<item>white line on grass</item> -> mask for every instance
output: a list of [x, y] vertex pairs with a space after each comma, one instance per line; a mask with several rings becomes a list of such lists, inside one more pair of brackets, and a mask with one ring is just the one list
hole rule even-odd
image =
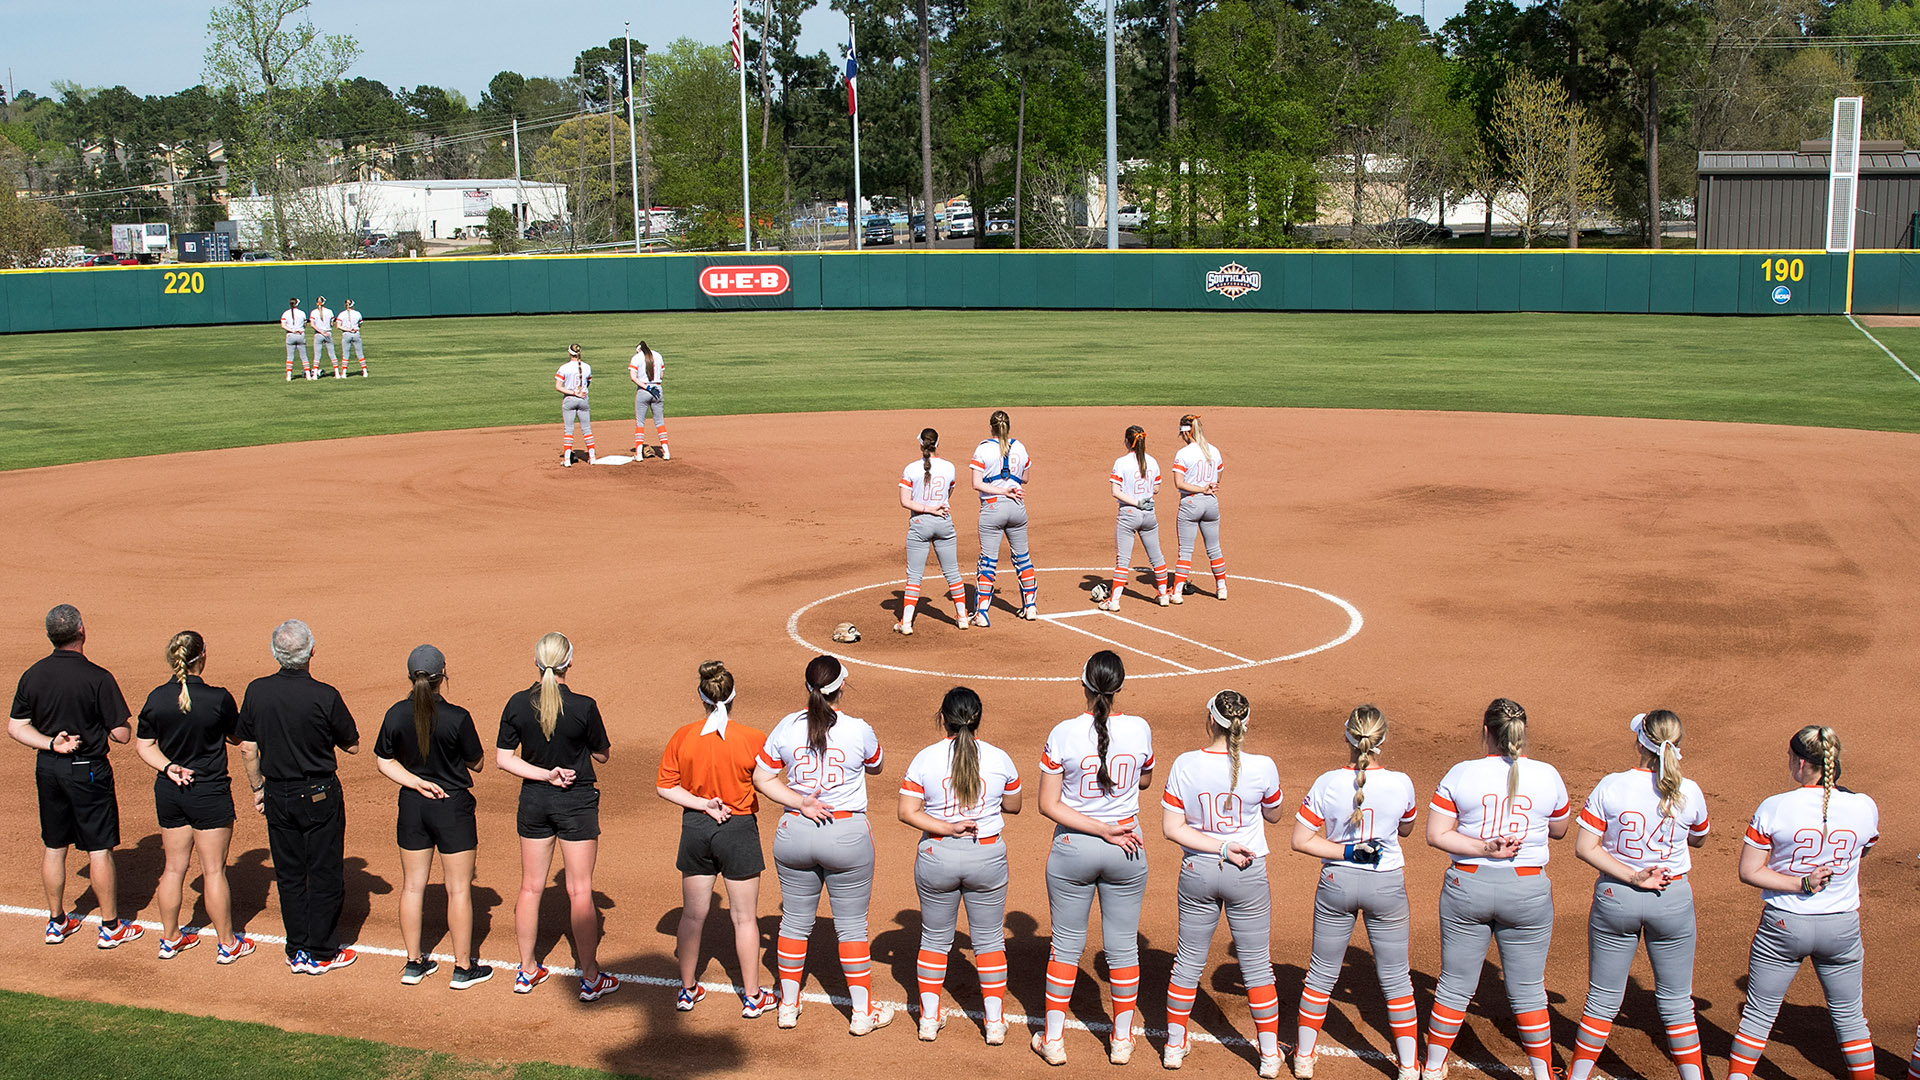
[[[1393, 1063], [1391, 1056], [1369, 1048], [1351, 1049], [1323, 1041], [1316, 1048], [1316, 1055], [1376, 1062]], [[1190, 1025], [1187, 1032], [1190, 1042], [1215, 1044], [1234, 1049], [1255, 1048], [1255, 1041], [1241, 1036], [1216, 1037]], [[682, 987], [678, 978], [607, 972], [623, 983], [678, 991]], [[1530, 1072], [1499, 1063], [1471, 1062], [1453, 1057], [1453, 1066], [1481, 1072], [1519, 1077], [1530, 1076]], [[1041, 1030], [1046, 1018], [1006, 1012], [1003, 1017], [1011, 1029]], [[1068, 1015], [1064, 1025], [1072, 1030], [1110, 1036], [1113, 1024], [1099, 1021], [1087, 1023]], [[363, 955], [408, 959], [406, 950], [355, 943], [349, 946]], [[802, 1002], [844, 1007], [852, 1005], [849, 997], [812, 992], [801, 993]], [[46, 910], [0, 904], [0, 914], [43, 920], [48, 916]], [[711, 993], [741, 994], [740, 988], [725, 982], [707, 981], [699, 984]], [[286, 945], [285, 936], [247, 931], [249, 937], [256, 943]], [[1167, 1034], [1163, 1028], [1135, 1027], [1134, 1035], [1163, 1040]], [[483, 964], [504, 972], [517, 971], [518, 961], [481, 960]], [[978, 1022], [985, 1019], [984, 1012], [953, 1007], [949, 1012]], [[566, 977], [579, 977], [579, 969], [549, 964], [551, 974]], [[906, 1003], [875, 1000], [875, 1004], [890, 1005], [905, 1018], [913, 1009]], [[460, 961], [449, 954], [433, 953], [427, 958], [454, 965]], [[136, 920], [143, 929], [159, 932], [163, 927], [156, 921]], [[86, 916], [83, 922], [96, 925], [101, 921], [97, 915]], [[1280, 1045], [1290, 1053], [1293, 1045], [1283, 1041]]]
[[1907, 365], [1883, 343], [1873, 335], [1849, 313], [1846, 319], [1870, 341], [1878, 347], [1904, 371], [1920, 383], [1920, 375]]

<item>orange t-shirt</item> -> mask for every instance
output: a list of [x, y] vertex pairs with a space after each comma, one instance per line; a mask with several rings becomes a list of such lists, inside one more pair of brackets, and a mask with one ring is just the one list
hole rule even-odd
[[659, 770], [657, 786], [664, 789], [679, 787], [703, 799], [718, 797], [735, 813], [754, 814], [757, 810], [757, 793], [751, 782], [756, 759], [766, 740], [765, 733], [737, 721], [729, 721], [724, 740], [719, 734], [701, 735], [705, 720], [680, 727], [666, 744]]

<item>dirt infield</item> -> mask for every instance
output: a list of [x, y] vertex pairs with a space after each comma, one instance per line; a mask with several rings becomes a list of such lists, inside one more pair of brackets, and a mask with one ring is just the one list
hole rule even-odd
[[[670, 980], [679, 891], [672, 865], [679, 812], [652, 794], [658, 752], [675, 726], [698, 717], [692, 669], [719, 656], [740, 676], [735, 718], [763, 728], [801, 703], [800, 666], [841, 619], [863, 629], [845, 706], [877, 727], [889, 757], [872, 787], [880, 862], [872, 908], [878, 997], [909, 1000], [918, 935], [910, 834], [889, 812], [901, 768], [928, 741], [939, 694], [959, 676], [984, 677], [985, 737], [1009, 749], [1030, 779], [1045, 730], [1081, 707], [1071, 679], [1098, 636], [1121, 644], [1133, 675], [1122, 705], [1152, 720], [1161, 761], [1200, 743], [1205, 697], [1232, 684], [1255, 702], [1250, 748], [1277, 757], [1289, 799], [1346, 756], [1337, 726], [1353, 703], [1376, 701], [1394, 723], [1387, 758], [1428, 794], [1449, 764], [1477, 753], [1477, 717], [1492, 695], [1514, 696], [1533, 714], [1533, 753], [1560, 767], [1576, 797], [1635, 758], [1627, 717], [1652, 706], [1674, 708], [1688, 723], [1686, 770], [1706, 789], [1717, 828], [1695, 864], [1702, 939], [1695, 987], [1705, 1048], [1721, 1071], [1744, 991], [1745, 956], [1760, 898], [1734, 876], [1743, 821], [1762, 797], [1785, 788], [1784, 740], [1802, 722], [1832, 721], [1849, 747], [1847, 783], [1880, 799], [1885, 842], [1864, 868], [1868, 1011], [1888, 1076], [1908, 1049], [1920, 979], [1900, 955], [1920, 929], [1910, 780], [1920, 627], [1920, 441], [1909, 435], [1656, 421], [1416, 413], [1213, 410], [1205, 419], [1229, 464], [1222, 505], [1234, 599], [1198, 595], [1169, 611], [1131, 594], [1118, 621], [1085, 612], [1085, 582], [1112, 559], [1106, 473], [1127, 422], [1148, 424], [1156, 457], [1170, 470], [1176, 409], [1014, 411], [1038, 460], [1030, 500], [1044, 611], [1067, 617], [957, 632], [943, 603], [927, 605], [911, 640], [889, 634], [903, 560], [896, 480], [923, 423], [939, 427], [961, 468], [986, 419], [983, 411], [674, 420], [675, 460], [562, 471], [552, 427], [401, 436], [160, 457], [0, 474], [14, 569], [0, 581], [0, 655], [10, 678], [46, 650], [39, 616], [57, 601], [81, 606], [91, 646], [135, 702], [163, 677], [166, 636], [192, 626], [210, 640], [209, 680], [235, 688], [270, 669], [268, 629], [290, 615], [315, 627], [315, 674], [341, 687], [369, 744], [380, 714], [405, 692], [405, 652], [425, 639], [449, 655], [449, 697], [473, 709], [490, 744], [501, 702], [533, 679], [530, 650], [540, 632], [564, 629], [578, 646], [573, 686], [600, 699], [613, 739], [599, 877], [608, 970]], [[209, 948], [162, 965], [147, 940], [112, 954], [79, 942], [44, 948], [31, 915], [0, 917], [0, 986], [356, 1035], [484, 1057], [551, 1059], [661, 1077], [831, 1075], [856, 1059], [863, 1074], [1048, 1071], [1015, 1037], [991, 1050], [966, 1020], [923, 1047], [908, 1020], [853, 1044], [840, 1010], [812, 1003], [795, 1033], [741, 1018], [724, 995], [680, 1016], [667, 989], [641, 982], [588, 1007], [560, 980], [522, 999], [504, 977], [465, 993], [397, 986], [399, 960], [376, 955], [325, 979], [288, 976], [275, 946], [233, 968], [216, 968]], [[342, 769], [349, 798], [347, 939], [398, 949], [392, 788], [364, 753]], [[1047, 922], [1042, 868], [1048, 824], [1032, 810], [1009, 823], [1011, 1013], [1040, 1014]], [[513, 957], [514, 783], [490, 769], [480, 778], [479, 951], [492, 960]], [[1559, 914], [1549, 978], [1557, 1046], [1570, 1046], [1584, 992], [1588, 872], [1563, 842], [1553, 855]], [[1285, 852], [1286, 826], [1273, 829], [1274, 944], [1287, 1042], [1308, 949], [1314, 866]], [[150, 909], [160, 859], [147, 768], [119, 749], [123, 910]], [[1796, 982], [1761, 1073], [1776, 1080], [1842, 1071], [1811, 973]], [[29, 755], [9, 743], [0, 905], [41, 906]], [[1160, 1026], [1175, 929], [1174, 854], [1156, 837], [1144, 927], [1143, 1020]], [[1375, 1053], [1390, 1045], [1372, 966], [1357, 946], [1328, 1018], [1327, 1041]], [[279, 932], [262, 823], [244, 809], [233, 847], [236, 913], [255, 931]], [[1602, 1071], [1667, 1077], [1644, 958]], [[1444, 859], [1415, 840], [1408, 847], [1416, 980], [1424, 1013], [1438, 968], [1436, 901]], [[1472, 1062], [1523, 1062], [1493, 964], [1457, 1048]], [[1252, 1034], [1222, 930], [1194, 1022], [1222, 1038]], [[1245, 1046], [1199, 1046], [1187, 1068], [1251, 1076]], [[809, 990], [843, 991], [824, 917], [809, 967]], [[570, 963], [560, 890], [549, 890], [543, 942], [553, 963]], [[1091, 949], [1073, 1008], [1090, 1025], [1106, 1020]], [[1381, 1060], [1330, 1058], [1322, 1077], [1392, 1075]], [[951, 973], [959, 1005], [979, 1005], [969, 954]], [[1103, 1062], [1094, 1034], [1067, 1036], [1076, 1066]], [[961, 563], [972, 571], [974, 511], [961, 507]], [[761, 923], [770, 949], [777, 890], [769, 876]], [[618, 421], [601, 425], [602, 445], [619, 446]]]

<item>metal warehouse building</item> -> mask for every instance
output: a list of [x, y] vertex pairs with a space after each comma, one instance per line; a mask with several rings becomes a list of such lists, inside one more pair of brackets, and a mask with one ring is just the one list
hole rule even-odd
[[[1829, 142], [1822, 140], [1802, 143], [1798, 152], [1707, 151], [1698, 154], [1696, 211], [1700, 249], [1820, 249], [1824, 247], [1829, 177]], [[1856, 246], [1862, 249], [1915, 248], [1913, 218], [1920, 209], [1920, 152], [1908, 151], [1901, 141], [1862, 141], [1856, 222]]]
[[[568, 189], [564, 185], [499, 179], [461, 179], [457, 180], [386, 180], [353, 182], [305, 188], [288, 201], [289, 214], [320, 219], [341, 226], [344, 232], [366, 231], [387, 233], [416, 232], [428, 239], [447, 239], [476, 233], [485, 226], [488, 212], [496, 206], [509, 209], [522, 229], [532, 221], [569, 221]], [[270, 199], [263, 196], [232, 198], [229, 209], [231, 219], [263, 227], [274, 218]]]

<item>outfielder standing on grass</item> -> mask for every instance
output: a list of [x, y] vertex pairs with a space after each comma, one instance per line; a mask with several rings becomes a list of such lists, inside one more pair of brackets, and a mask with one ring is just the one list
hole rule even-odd
[[1842, 774], [1840, 741], [1830, 726], [1806, 726], [1790, 738], [1787, 767], [1797, 789], [1767, 798], [1755, 811], [1748, 828], [1739, 868], [1741, 882], [1762, 890], [1763, 908], [1750, 953], [1747, 994], [1733, 1043], [1728, 1080], [1747, 1080], [1755, 1071], [1788, 988], [1805, 960], [1812, 960], [1851, 1080], [1867, 1080], [1874, 1076], [1875, 1052], [1862, 1007], [1864, 948], [1860, 931], [1859, 863], [1879, 840], [1879, 812], [1873, 798], [1838, 786]]
[[979, 443], [970, 462], [971, 486], [981, 496], [978, 522], [979, 552], [976, 584], [976, 622], [982, 627], [987, 627], [997, 573], [998, 556], [1003, 536], [1009, 546], [1012, 562], [1018, 577], [1021, 599], [1021, 618], [1037, 619], [1037, 580], [1028, 549], [1028, 516], [1024, 501], [1025, 487], [1033, 463], [1025, 444], [1010, 436], [1010, 418], [1004, 410], [997, 410], [990, 415], [989, 426], [992, 437]]
[[313, 330], [312, 357], [315, 370], [319, 370], [323, 354], [329, 362], [332, 376], [336, 378], [345, 378], [344, 363], [335, 353], [332, 330], [335, 313], [328, 307], [324, 296], [317, 296], [316, 306], [309, 314], [309, 324]]
[[906, 545], [908, 573], [901, 618], [893, 629], [904, 635], [911, 635], [929, 550], [936, 556], [948, 587], [949, 599], [955, 604], [957, 628], [965, 630], [970, 622], [964, 583], [959, 571], [956, 530], [951, 519], [950, 497], [957, 471], [951, 462], [932, 456], [938, 445], [938, 432], [928, 427], [919, 434], [921, 457], [907, 464], [899, 481], [901, 506], [910, 512]]
[[1552, 886], [1545, 873], [1550, 841], [1565, 837], [1572, 817], [1565, 785], [1556, 769], [1526, 756], [1527, 717], [1520, 705], [1504, 697], [1490, 703], [1482, 721], [1485, 756], [1454, 765], [1434, 792], [1426, 832], [1427, 843], [1455, 857], [1445, 876], [1440, 902], [1442, 966], [1430, 1017], [1424, 1077], [1433, 1080], [1446, 1076], [1448, 1056], [1479, 983], [1490, 939], [1499, 949], [1505, 986], [1534, 1080], [1551, 1080], [1551, 1024], [1544, 979], [1553, 926]]
[[1169, 605], [1167, 569], [1159, 543], [1153, 498], [1162, 483], [1158, 462], [1146, 453], [1147, 437], [1144, 429], [1136, 425], [1126, 428], [1124, 442], [1129, 452], [1116, 460], [1110, 475], [1111, 491], [1118, 505], [1115, 533], [1117, 552], [1111, 594], [1098, 605], [1104, 611], [1118, 611], [1122, 592], [1130, 575], [1131, 557], [1136, 536], [1144, 547], [1151, 564], [1160, 606]]
[[1367, 703], [1351, 711], [1343, 728], [1350, 755], [1350, 766], [1321, 774], [1313, 783], [1299, 807], [1291, 840], [1292, 850], [1322, 859], [1315, 896], [1312, 954], [1301, 997], [1293, 1071], [1302, 1080], [1313, 1075], [1315, 1048], [1353, 933], [1356, 916], [1363, 917], [1387, 1011], [1400, 1080], [1415, 1080], [1418, 1072], [1417, 1045], [1418, 1019], [1410, 973], [1410, 919], [1400, 838], [1411, 834], [1417, 813], [1417, 794], [1407, 774], [1381, 768], [1378, 763], [1389, 729], [1381, 710]]
[[1197, 534], [1204, 541], [1216, 587], [1216, 599], [1227, 599], [1227, 586], [1224, 557], [1219, 538], [1219, 506], [1217, 497], [1223, 464], [1220, 452], [1207, 441], [1198, 413], [1181, 417], [1179, 432], [1184, 444], [1174, 457], [1175, 484], [1181, 493], [1177, 523], [1178, 551], [1171, 591], [1171, 603], [1182, 604]]
[[664, 420], [663, 377], [663, 358], [642, 340], [638, 344], [628, 366], [629, 379], [636, 385], [635, 410], [635, 460], [641, 459], [646, 445], [643, 424], [650, 412], [659, 440], [659, 456], [663, 459], [671, 459]]
[[1009, 873], [1002, 833], [1005, 814], [1019, 814], [1024, 794], [1013, 761], [1006, 752], [977, 738], [983, 708], [977, 693], [962, 685], [946, 692], [937, 721], [946, 738], [917, 754], [903, 776], [897, 812], [900, 821], [921, 831], [915, 865], [915, 883], [921, 906], [922, 931], [916, 971], [920, 1001], [919, 1039], [932, 1042], [947, 1022], [940, 996], [962, 902], [965, 906], [985, 1008], [985, 1035], [988, 1045], [1002, 1045], [1008, 1029], [1003, 1010], [1007, 978], [1004, 920]]
[[369, 374], [361, 336], [362, 315], [355, 307], [355, 301], [349, 298], [335, 320], [342, 333], [339, 348], [340, 369], [344, 370], [351, 354], [358, 357], [360, 364], [360, 374], [367, 378]]
[[597, 952], [600, 931], [592, 884], [599, 832], [599, 796], [593, 764], [610, 760], [610, 742], [595, 700], [571, 690], [565, 682], [573, 660], [573, 646], [563, 634], [549, 632], [537, 642], [535, 657], [540, 679], [528, 690], [515, 693], [503, 708], [495, 759], [501, 770], [522, 779], [516, 823], [521, 842], [522, 882], [515, 910], [515, 925], [521, 961], [513, 992], [527, 994], [549, 977], [549, 969], [537, 961], [539, 911], [557, 842], [563, 862], [575, 956], [581, 972], [580, 1000], [592, 1002], [618, 989], [618, 981], [598, 967]]
[[166, 960], [199, 943], [201, 931], [180, 925], [185, 880], [194, 852], [199, 852], [202, 871], [202, 895], [218, 941], [217, 962], [226, 965], [256, 950], [252, 941], [233, 929], [226, 866], [235, 817], [226, 745], [237, 742], [238, 708], [230, 691], [206, 683], [201, 677], [206, 661], [206, 645], [200, 633], [182, 630], [170, 639], [165, 654], [173, 677], [150, 693], [138, 715], [135, 747], [142, 759], [156, 770], [154, 796], [165, 861], [155, 897], [162, 925], [159, 956]]
[[8, 736], [36, 751], [35, 776], [44, 851], [41, 874], [50, 916], [45, 935], [47, 944], [58, 944], [81, 929], [83, 921], [65, 907], [66, 855], [71, 846], [88, 854], [89, 879], [101, 920], [97, 946], [107, 950], [142, 936], [143, 930], [130, 919], [118, 918], [114, 849], [120, 841], [118, 806], [108, 752], [110, 742], [127, 743], [131, 737], [128, 707], [113, 675], [85, 657], [86, 631], [78, 609], [63, 603], [48, 611], [44, 626], [54, 651], [27, 669], [18, 682], [8, 725]]
[[471, 791], [474, 773], [483, 767], [483, 747], [469, 711], [445, 700], [446, 660], [440, 649], [426, 643], [411, 650], [406, 662], [411, 694], [387, 709], [373, 749], [381, 773], [400, 786], [395, 830], [402, 870], [399, 918], [408, 958], [400, 975], [403, 985], [416, 985], [439, 968], [422, 947], [423, 902], [436, 848], [440, 853], [447, 900], [447, 922], [455, 963], [450, 988], [462, 990], [492, 977], [492, 968], [477, 961], [472, 944], [473, 913], [471, 892], [477, 848], [476, 801]]
[[1206, 748], [1181, 754], [1170, 768], [1162, 799], [1162, 836], [1183, 848], [1179, 880], [1177, 953], [1168, 990], [1168, 1035], [1163, 1061], [1165, 1069], [1179, 1069], [1190, 1048], [1187, 1027], [1219, 917], [1225, 911], [1256, 1028], [1260, 1077], [1278, 1077], [1282, 1060], [1278, 1041], [1279, 1005], [1270, 953], [1271, 894], [1265, 865], [1269, 851], [1263, 823], [1279, 821], [1285, 814], [1276, 763], [1265, 755], [1241, 753], [1250, 718], [1250, 702], [1237, 691], [1223, 690], [1208, 701], [1206, 729], [1211, 741]]
[[568, 346], [569, 359], [555, 372], [554, 383], [556, 391], [562, 395], [563, 466], [570, 467], [573, 459], [574, 431], [577, 426], [584, 438], [584, 444], [590, 464], [594, 459], [594, 445], [588, 400], [592, 375], [591, 367], [581, 360], [581, 346], [576, 343]]
[[1042, 750], [1039, 808], [1056, 826], [1046, 869], [1052, 938], [1046, 980], [1046, 1028], [1032, 1036], [1031, 1047], [1051, 1066], [1066, 1064], [1064, 1033], [1066, 1014], [1089, 930], [1094, 900], [1098, 895], [1104, 947], [1112, 986], [1114, 1026], [1108, 1055], [1114, 1064], [1126, 1064], [1133, 1050], [1133, 1024], [1139, 984], [1139, 921], [1147, 880], [1147, 860], [1139, 821], [1139, 792], [1150, 786], [1154, 764], [1151, 730], [1143, 718], [1113, 711], [1113, 704], [1125, 681], [1124, 666], [1118, 654], [1104, 649], [1089, 657], [1082, 676], [1088, 711], [1054, 726]]
[[861, 1037], [892, 1022], [893, 1006], [872, 1003], [868, 912], [876, 857], [867, 815], [866, 775], [880, 772], [883, 752], [870, 725], [838, 710], [848, 672], [837, 658], [821, 655], [808, 662], [804, 675], [808, 706], [781, 719], [769, 734], [752, 777], [759, 792], [787, 809], [777, 826], [773, 854], [781, 887], [781, 919], [776, 946], [780, 985], [779, 1028], [796, 1028], [808, 941], [817, 919], [821, 891], [826, 891], [838, 939], [838, 953], [851, 1000], [850, 1034]]
[[698, 668], [697, 694], [706, 712], [704, 721], [681, 726], [668, 741], [660, 764], [656, 790], [660, 797], [682, 808], [681, 837], [676, 865], [682, 876], [682, 908], [675, 945], [681, 980], [676, 1009], [689, 1012], [707, 993], [698, 983], [701, 937], [712, 903], [716, 877], [724, 881], [740, 977], [743, 1017], [754, 1018], [777, 1005], [777, 996], [760, 982], [760, 939], [757, 919], [761, 876], [765, 866], [757, 825], [758, 800], [752, 781], [755, 764], [767, 738], [758, 729], [730, 720], [730, 707], [736, 692], [734, 677], [720, 661], [707, 661]]
[[305, 329], [307, 318], [300, 308], [300, 298], [289, 298], [288, 309], [281, 314], [280, 323], [285, 335], [286, 355], [286, 381], [291, 381], [294, 361], [297, 355], [302, 365], [303, 379], [315, 379], [315, 370], [306, 350]]
[[1681, 721], [1667, 709], [1636, 715], [1629, 724], [1639, 748], [1637, 768], [1608, 775], [1597, 784], [1580, 813], [1575, 855], [1598, 871], [1589, 919], [1590, 984], [1569, 1069], [1569, 1080], [1585, 1080], [1591, 1074], [1620, 1008], [1634, 954], [1643, 934], [1655, 977], [1655, 994], [1680, 1080], [1706, 1080], [1692, 996], [1696, 927], [1690, 872], [1690, 848], [1703, 845], [1711, 826], [1704, 796], [1697, 783], [1681, 776]]
[[336, 750], [357, 754], [359, 738], [355, 721], [338, 691], [308, 673], [315, 642], [306, 623], [291, 618], [273, 629], [269, 646], [280, 670], [251, 682], [245, 692], [236, 729], [257, 812], [264, 812], [286, 937], [287, 960], [291, 973], [321, 975], [354, 963], [356, 952], [339, 944], [338, 926], [344, 900], [344, 840], [347, 816], [336, 770]]

